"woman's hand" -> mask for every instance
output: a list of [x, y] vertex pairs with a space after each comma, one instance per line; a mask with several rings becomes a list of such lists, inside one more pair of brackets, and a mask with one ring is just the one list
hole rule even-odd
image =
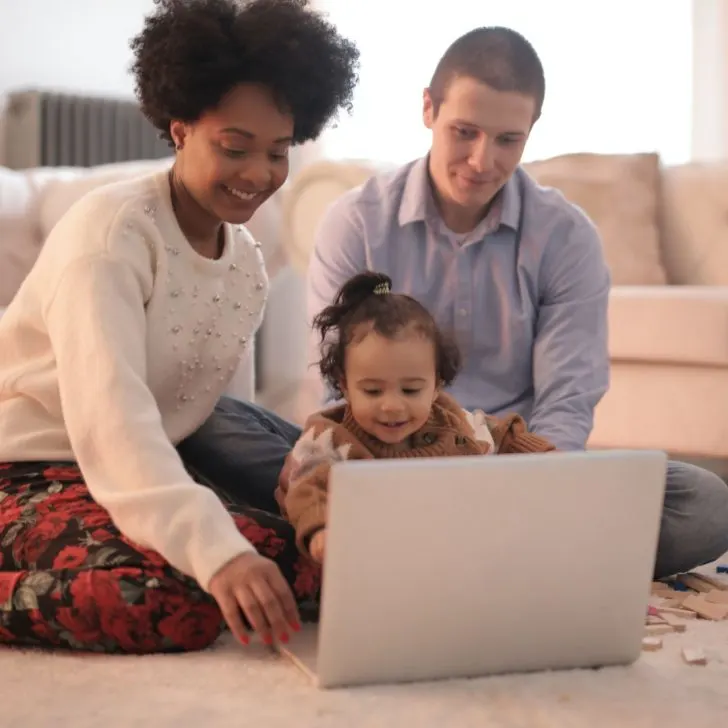
[[319, 564], [322, 564], [325, 556], [326, 529], [320, 529], [312, 536], [309, 542], [309, 552], [313, 560]]
[[300, 620], [297, 607], [291, 590], [275, 563], [255, 552], [246, 552], [234, 558], [217, 571], [209, 582], [209, 591], [216, 600], [229, 627], [238, 640], [245, 644], [249, 644], [249, 638], [241, 616], [241, 609], [254, 630], [259, 634], [264, 644], [272, 644], [274, 634], [283, 644], [289, 641], [288, 630], [300, 631]]

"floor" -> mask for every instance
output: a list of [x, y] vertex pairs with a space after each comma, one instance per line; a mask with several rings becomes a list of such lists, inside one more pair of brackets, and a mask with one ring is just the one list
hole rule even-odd
[[[79, 656], [0, 650], [0, 725], [46, 728], [220, 728], [248, 726], [312, 728], [383, 728], [387, 726], [487, 728], [706, 728], [723, 726], [728, 712], [728, 622], [694, 624], [687, 634], [666, 636], [661, 652], [645, 653], [632, 667], [519, 675], [398, 686], [319, 691], [293, 665], [257, 645], [245, 651], [227, 638], [203, 653], [172, 656], [136, 657]], [[709, 665], [692, 667], [683, 663], [678, 652], [681, 641], [704, 647], [710, 658]]]
[[[500, 676], [480, 679], [323, 691], [315, 688], [293, 664], [259, 644], [244, 649], [227, 636], [205, 652], [181, 655], [134, 657], [62, 654], [28, 650], [0, 649], [0, 726], [26, 726], [30, 728], [223, 728], [258, 725], [267, 728], [385, 728], [389, 726], [481, 728], [705, 728], [724, 726], [728, 710], [728, 620], [717, 622], [690, 619], [686, 632], [664, 635], [662, 650], [643, 653], [636, 663], [627, 667]], [[688, 666], [681, 657], [681, 646], [702, 648], [709, 660], [706, 666]], [[703, 567], [705, 573], [715, 573], [714, 567]]]

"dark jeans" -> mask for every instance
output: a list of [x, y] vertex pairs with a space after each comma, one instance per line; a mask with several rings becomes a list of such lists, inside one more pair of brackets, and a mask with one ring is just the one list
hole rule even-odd
[[179, 444], [178, 450], [185, 463], [235, 505], [248, 505], [277, 515], [280, 511], [274, 493], [285, 458], [301, 434], [301, 429], [261, 407], [223, 396], [213, 414], [195, 433]]

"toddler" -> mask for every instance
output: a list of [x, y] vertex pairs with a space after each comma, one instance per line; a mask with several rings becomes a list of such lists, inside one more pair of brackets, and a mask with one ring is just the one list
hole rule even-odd
[[334, 302], [315, 317], [313, 325], [321, 334], [322, 360], [318, 363], [323, 379], [345, 402], [311, 416], [284, 466], [276, 495], [285, 516], [293, 524], [299, 548], [320, 564], [324, 557], [329, 467], [340, 460], [357, 459], [454, 456], [541, 452], [555, 449], [549, 442], [528, 432], [523, 420], [518, 414], [496, 419], [480, 412], [468, 413], [443, 391], [457, 376], [461, 357], [456, 346], [439, 329], [428, 310], [412, 297], [391, 293], [391, 280], [384, 274], [368, 272], [358, 274], [343, 285]]

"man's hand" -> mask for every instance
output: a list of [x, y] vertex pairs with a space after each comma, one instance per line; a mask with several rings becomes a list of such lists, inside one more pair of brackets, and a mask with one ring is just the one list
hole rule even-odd
[[319, 564], [322, 564], [325, 556], [326, 529], [321, 529], [316, 532], [310, 540], [309, 545], [309, 551], [313, 560]]
[[300, 620], [297, 607], [290, 588], [274, 562], [254, 552], [246, 552], [234, 558], [217, 571], [209, 583], [209, 591], [217, 602], [228, 625], [235, 636], [244, 644], [249, 644], [249, 638], [240, 613], [241, 609], [252, 627], [260, 636], [264, 644], [272, 644], [274, 634], [284, 643], [289, 641], [288, 629], [300, 631]]

